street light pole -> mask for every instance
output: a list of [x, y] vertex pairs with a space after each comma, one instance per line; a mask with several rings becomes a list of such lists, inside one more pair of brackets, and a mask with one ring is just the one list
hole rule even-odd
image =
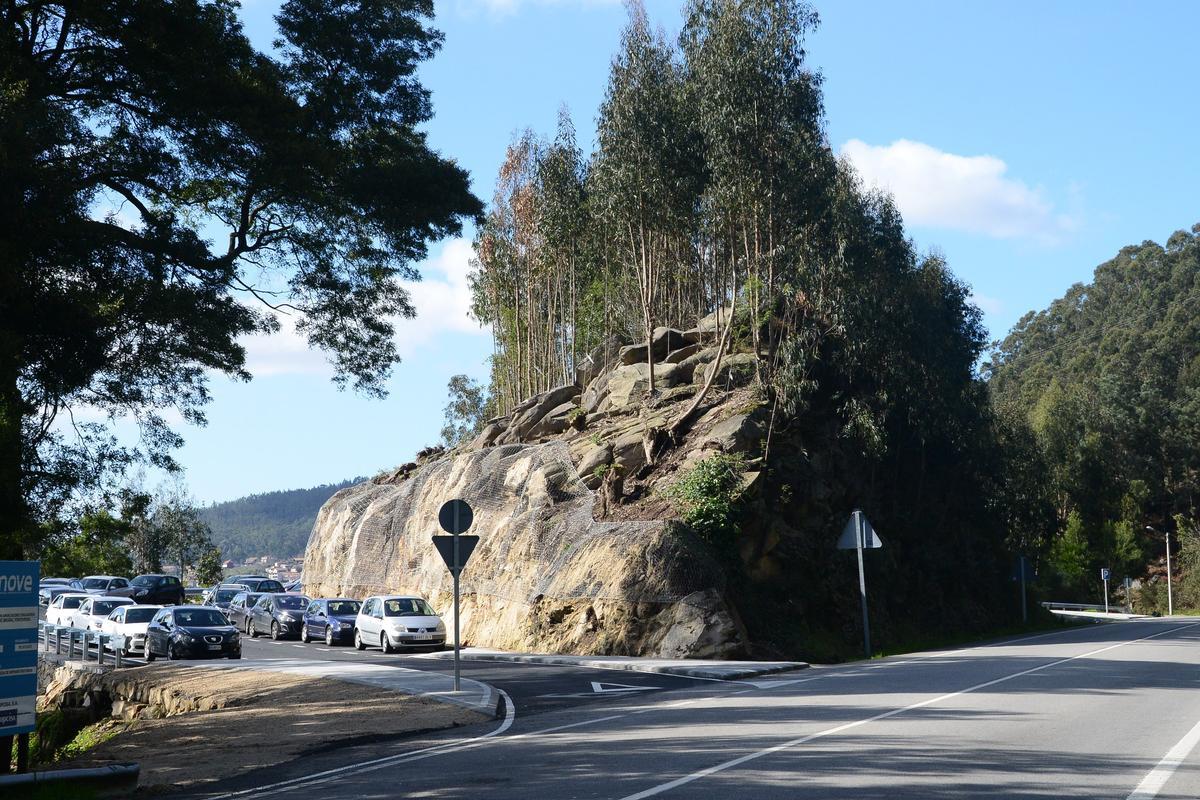
[[[1173, 616], [1173, 608], [1172, 585], [1171, 574], [1170, 551], [1170, 542], [1169, 531], [1164, 532], [1166, 547], [1167, 577], [1168, 601], [1168, 616]], [[1158, 531], [1151, 526], [1147, 525], [1146, 530], [1157, 533]]]

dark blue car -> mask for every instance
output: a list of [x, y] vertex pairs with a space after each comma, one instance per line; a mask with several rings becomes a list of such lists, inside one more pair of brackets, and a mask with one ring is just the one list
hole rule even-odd
[[306, 643], [313, 639], [324, 639], [327, 646], [352, 642], [357, 615], [361, 604], [356, 600], [340, 598], [329, 599], [322, 598], [310, 601], [303, 617], [303, 625], [300, 636], [302, 641]]

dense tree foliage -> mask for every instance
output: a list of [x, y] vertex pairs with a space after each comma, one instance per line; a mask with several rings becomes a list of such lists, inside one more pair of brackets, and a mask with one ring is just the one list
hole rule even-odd
[[[0, 6], [0, 288], [0, 555], [17, 555], [77, 489], [96, 486], [139, 456], [169, 469], [171, 448], [180, 442], [160, 412], [173, 407], [192, 423], [203, 423], [207, 376], [215, 372], [248, 379], [240, 335], [275, 331], [286, 313], [313, 346], [328, 352], [340, 382], [377, 395], [397, 355], [390, 319], [415, 313], [398, 278], [411, 278], [429, 240], [459, 231], [461, 220], [481, 211], [462, 168], [430, 151], [418, 126], [432, 115], [429, 96], [415, 77], [418, 66], [440, 47], [441, 35], [427, 27], [432, 0], [285, 0], [277, 16], [278, 38], [273, 56], [251, 47], [230, 0], [134, 0], [17, 2]], [[90, 419], [131, 415], [141, 425], [143, 449], [119, 447], [105, 425], [75, 416], [84, 409]]]
[[463, 374], [453, 375], [447, 384], [449, 399], [444, 411], [444, 425], [441, 431], [441, 440], [446, 447], [454, 447], [475, 437], [481, 429], [485, 420], [489, 403], [485, 391], [478, 382]]
[[1030, 456], [1042, 464], [1043, 488], [1028, 500], [1052, 511], [1042, 533], [1052, 572], [1077, 593], [1097, 594], [1099, 567], [1110, 567], [1116, 577], [1141, 577], [1147, 555], [1163, 556], [1162, 536], [1145, 531], [1148, 524], [1163, 532], [1177, 528], [1176, 515], [1195, 520], [1200, 489], [1200, 319], [1195, 312], [1200, 305], [1200, 225], [1171, 235], [1165, 246], [1152, 242], [1127, 247], [1097, 268], [1091, 284], [1076, 284], [1044, 311], [1027, 314], [997, 347], [987, 368], [998, 414], [1012, 421], [1032, 445]]
[[200, 509], [200, 517], [211, 529], [212, 541], [226, 558], [238, 561], [257, 556], [294, 557], [302, 555], [320, 507], [337, 491], [365, 479], [356, 479], [305, 489], [278, 491], [251, 495], [231, 501], [216, 503]]
[[[755, 385], [769, 421], [759, 499], [742, 508], [741, 530], [772, 528], [762, 539], [783, 540], [789, 571], [743, 593], [747, 620], [785, 618], [828, 628], [854, 625], [852, 570], [840, 568], [833, 542], [851, 508], [861, 505], [888, 541], [873, 582], [900, 626], [978, 627], [1019, 606], [1007, 596], [1009, 528], [1036, 527], [1038, 514], [1026, 510], [1024, 495], [1038, 487], [1036, 469], [1009, 469], [1008, 462], [1029, 447], [1022, 430], [993, 415], [985, 387], [973, 371], [987, 341], [979, 313], [940, 255], [916, 253], [890, 196], [863, 189], [850, 164], [837, 160], [824, 133], [820, 76], [805, 63], [804, 38], [817, 24], [816, 14], [803, 2], [691, 0], [677, 44], [652, 30], [642, 7], [633, 3], [598, 116], [597, 150], [584, 160], [564, 120], [552, 142], [522, 132], [508, 151], [488, 217], [476, 240], [475, 312], [495, 333], [491, 392], [501, 413], [529, 394], [573, 380], [573, 369], [592, 348], [612, 336], [624, 342], [645, 341], [657, 325], [692, 328], [700, 316], [719, 310], [720, 322], [733, 318], [731, 348], [756, 354]], [[812, 631], [796, 630], [787, 647], [797, 648]]]

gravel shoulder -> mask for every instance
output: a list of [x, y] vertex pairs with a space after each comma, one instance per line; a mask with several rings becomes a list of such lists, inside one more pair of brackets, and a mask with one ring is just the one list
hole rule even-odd
[[[421, 732], [486, 722], [486, 715], [450, 704], [334, 680], [256, 670], [216, 670], [176, 665], [152, 665], [123, 672], [121, 683], [136, 681], [141, 697], [151, 696], [155, 701], [131, 720], [115, 718], [101, 723], [103, 733], [115, 734], [82, 756], [61, 766], [99, 766], [110, 763], [136, 761], [141, 763], [140, 794], [173, 788], [218, 788], [222, 780], [261, 771], [266, 779], [274, 766], [308, 755], [355, 744], [394, 739]], [[162, 718], [143, 718], [163, 713]]]

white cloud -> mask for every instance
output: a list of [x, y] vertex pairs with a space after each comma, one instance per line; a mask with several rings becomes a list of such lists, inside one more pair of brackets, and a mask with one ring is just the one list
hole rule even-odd
[[969, 300], [985, 313], [994, 315], [1002, 313], [1005, 307], [1003, 302], [996, 298], [973, 291]]
[[901, 139], [885, 146], [871, 145], [854, 138], [842, 146], [841, 153], [848, 157], [866, 184], [891, 192], [906, 222], [914, 225], [955, 230], [1001, 238], [1030, 238], [1047, 244], [1056, 242], [1079, 227], [1078, 215], [1058, 212], [1040, 187], [1031, 187], [1022, 181], [1008, 176], [1008, 166], [1003, 160], [991, 155], [963, 156], [945, 152], [924, 143]]
[[[485, 335], [489, 332], [470, 316], [471, 292], [468, 278], [473, 251], [470, 241], [464, 238], [455, 238], [444, 243], [435, 255], [418, 266], [424, 280], [401, 282], [410, 294], [417, 316], [413, 319], [394, 318], [397, 348], [403, 358], [444, 333], [461, 333]], [[296, 331], [293, 316], [279, 314], [280, 329], [276, 334], [245, 337], [242, 341], [247, 351], [247, 369], [255, 376], [296, 374], [332, 376], [332, 368], [323, 352], [311, 348], [303, 335]]]

